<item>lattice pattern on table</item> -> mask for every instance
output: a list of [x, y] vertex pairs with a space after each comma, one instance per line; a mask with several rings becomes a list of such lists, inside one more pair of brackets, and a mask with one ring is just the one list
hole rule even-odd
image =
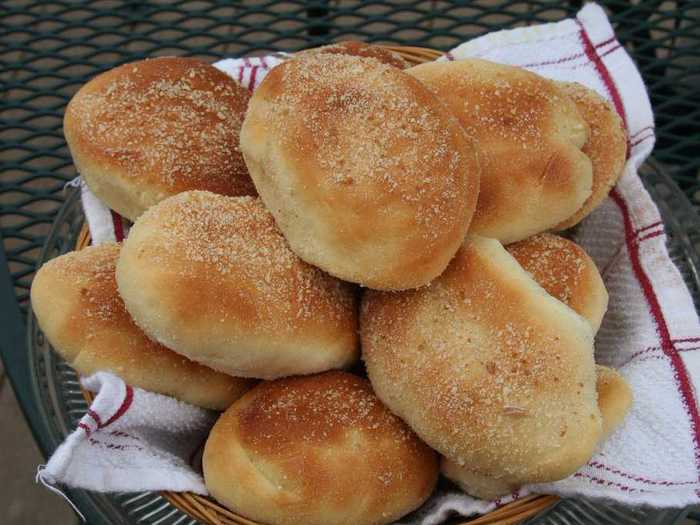
[[[341, 0], [321, 2], [263, 1], [220, 2], [200, 0], [172, 1], [135, 1], [101, 0], [90, 2], [55, 1], [45, 3], [5, 0], [0, 9], [0, 55], [2, 88], [0, 146], [0, 161], [4, 167], [0, 179], [0, 227], [20, 303], [25, 306], [37, 254], [61, 199], [61, 186], [75, 174], [61, 133], [61, 119], [66, 102], [86, 79], [114, 65], [150, 56], [173, 54], [197, 56], [211, 60], [224, 56], [256, 54], [274, 50], [294, 50], [349, 38], [427, 46], [447, 49], [466, 39], [494, 29], [558, 20], [577, 11], [581, 2], [484, 0], [469, 2], [420, 1], [367, 1]], [[697, 181], [700, 159], [695, 150], [700, 140], [700, 108], [697, 103], [700, 81], [700, 2], [641, 1], [638, 6], [626, 1], [606, 2], [621, 38], [641, 66], [657, 112], [659, 142], [654, 156], [667, 165], [690, 197], [700, 188]]]

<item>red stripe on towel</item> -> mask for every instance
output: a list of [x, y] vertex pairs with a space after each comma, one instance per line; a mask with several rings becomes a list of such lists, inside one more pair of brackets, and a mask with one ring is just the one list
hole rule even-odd
[[255, 83], [257, 74], [259, 67], [257, 66], [253, 66], [251, 71], [250, 80], [248, 88], [252, 92], [255, 88]]
[[599, 75], [610, 95], [616, 110], [622, 119], [626, 130], [628, 129], [626, 116], [622, 99], [613, 79], [601, 58], [597, 53], [596, 48], [593, 44], [585, 28], [581, 22], [577, 20], [580, 30], [580, 37], [584, 46], [585, 53], [595, 66]]
[[616, 37], [614, 36], [606, 40], [595, 45], [596, 50], [597, 49], [602, 47], [615, 41], [616, 39]]
[[[625, 132], [629, 132], [628, 124], [623, 102], [614, 80], [611, 75], [602, 59], [598, 54], [583, 24], [577, 19], [576, 21], [580, 29], [580, 37], [589, 60], [593, 63], [612, 100], [614, 106], [617, 112], [623, 121]], [[626, 140], [627, 148], [626, 157], [629, 158], [631, 150], [629, 135], [627, 133]]]
[[692, 485], [696, 485], [699, 483], [695, 481], [678, 481], [654, 480], [641, 476], [634, 475], [606, 465], [597, 461], [590, 461], [587, 465], [613, 473], [630, 480], [652, 485], [671, 486]]
[[89, 426], [84, 423], [80, 422], [79, 424], [78, 422], [78, 427], [83, 429], [89, 438], [92, 432], [92, 431]]
[[114, 211], [110, 209], [112, 220], [113, 226], [114, 228], [115, 238], [117, 242], [122, 242], [124, 238], [124, 232], [122, 220], [122, 217]]
[[663, 222], [662, 221], [658, 221], [637, 229], [635, 232], [637, 234], [663, 224]]
[[638, 243], [639, 242], [665, 234], [664, 233], [663, 229], [662, 231], [658, 231], [650, 233], [638, 239]]
[[629, 145], [632, 147], [634, 147], [640, 144], [645, 141], [654, 137], [654, 134], [652, 133], [648, 135], [636, 140]]
[[543, 62], [526, 64], [519, 67], [532, 68], [549, 65], [555, 65], [571, 61], [581, 57], [586, 56], [585, 53], [577, 53], [577, 54], [554, 60], [545, 61]]
[[[670, 359], [677, 385], [683, 404], [688, 415], [693, 438], [695, 460], [700, 479], [700, 417], [693, 389], [684, 362], [674, 347], [664, 315], [654, 289], [649, 278], [642, 267], [639, 251], [639, 243], [630, 241], [634, 238], [634, 229], [629, 210], [627, 204], [616, 188], [609, 194], [619, 208], [623, 216], [628, 251], [634, 273], [642, 288], [651, 313], [654, 319], [661, 342], [661, 348], [665, 355]], [[700, 489], [696, 494], [700, 497]]]
[[94, 420], [97, 425], [98, 428], [102, 427], [102, 424], [100, 416], [95, 412], [91, 409], [87, 409], [87, 415], [88, 415]]
[[124, 415], [131, 405], [133, 400], [133, 391], [132, 386], [126, 385], [126, 390], [124, 399], [122, 403], [118, 409], [115, 413], [102, 427], [106, 427], [113, 423]]
[[600, 55], [601, 58], [604, 57], [621, 48], [623, 46], [620, 44], [618, 44], [614, 46], [601, 54]]
[[588, 479], [595, 483], [599, 485], [613, 486], [618, 488], [623, 491], [628, 492], [649, 492], [643, 489], [635, 488], [612, 481], [603, 479], [580, 472], [578, 472], [574, 474], [574, 478], [575, 477]]
[[653, 131], [655, 129], [653, 125], [649, 125], [651, 126], [647, 126], [639, 130], [630, 136], [631, 139], [634, 139], [640, 135], [644, 132], [648, 130], [652, 130]]

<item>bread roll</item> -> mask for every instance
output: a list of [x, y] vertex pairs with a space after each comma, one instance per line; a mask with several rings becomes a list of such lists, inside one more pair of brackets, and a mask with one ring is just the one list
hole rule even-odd
[[83, 376], [99, 371], [109, 371], [121, 377], [128, 384], [158, 393], [168, 395], [189, 403], [209, 409], [224, 410], [253, 385], [251, 381], [229, 376], [192, 362], [149, 339], [132, 321], [117, 290], [115, 268], [120, 249], [117, 244], [104, 244], [60, 256], [44, 264], [35, 275], [31, 291], [32, 307], [42, 331], [57, 352]]
[[[429, 445], [460, 466], [468, 466], [477, 478], [497, 482], [504, 493], [520, 484], [561, 480], [589, 460], [601, 436], [601, 417], [597, 402], [593, 348], [593, 333], [588, 323], [564, 304], [547, 294], [495, 240], [470, 235], [445, 272], [428, 287], [401, 293], [365, 292], [361, 313], [361, 331], [363, 354], [370, 380], [379, 398]], [[494, 497], [476, 484], [467, 491], [479, 497]]]
[[586, 121], [590, 130], [589, 138], [581, 150], [590, 158], [592, 165], [592, 193], [580, 208], [569, 218], [555, 226], [556, 230], [566, 229], [578, 223], [601, 203], [619, 179], [624, 169], [627, 148], [626, 135], [623, 122], [613, 107], [604, 99], [594, 91], [577, 83], [566, 83], [560, 82], [559, 86], [576, 104], [579, 112]]
[[[627, 383], [617, 371], [600, 365], [596, 365], [598, 402], [602, 420], [602, 431], [601, 440], [605, 440], [623, 420], [631, 405], [632, 401], [631, 389]], [[501, 480], [493, 479], [472, 472], [467, 465], [461, 467], [455, 462], [442, 457], [441, 466], [441, 472], [465, 491], [476, 491], [486, 499], [495, 498], [517, 488]]]
[[608, 293], [595, 263], [582, 248], [572, 241], [553, 234], [543, 233], [508, 246], [507, 250], [533, 278], [541, 286], [551, 295], [561, 301], [588, 320], [595, 334], [599, 328], [608, 305]]
[[454, 113], [479, 148], [482, 170], [481, 189], [471, 229], [472, 233], [498, 239], [507, 244], [550, 229], [576, 212], [591, 194], [592, 182], [591, 162], [581, 150], [588, 137], [588, 128], [572, 100], [553, 82], [523, 69], [476, 59], [449, 62], [431, 62], [406, 70], [437, 94]]
[[241, 149], [257, 189], [294, 251], [300, 258], [342, 279], [378, 289], [406, 289], [426, 284], [442, 272], [464, 238], [477, 198], [479, 171], [475, 150], [453, 115], [425, 88], [408, 74], [370, 58], [320, 54], [289, 61], [273, 69], [254, 93], [241, 133]]
[[374, 395], [368, 381], [344, 372], [328, 372], [317, 375], [282, 379], [258, 385], [223, 414], [212, 430], [204, 448], [203, 463], [205, 483], [212, 496], [226, 506], [251, 519], [273, 525], [378, 525], [390, 523], [421, 505], [432, 492], [437, 478], [437, 457], [400, 419], [390, 413]]
[[354, 41], [350, 40], [331, 44], [302, 51], [293, 56], [300, 57], [316, 54], [337, 54], [373, 58], [385, 64], [401, 69], [406, 69], [411, 65], [401, 55], [383, 47], [359, 41]]
[[256, 195], [239, 150], [239, 131], [249, 99], [248, 91], [211, 65], [191, 58], [162, 57], [122, 65], [96, 77], [82, 87], [67, 106], [64, 119], [64, 134], [77, 169], [95, 195], [114, 210], [133, 221], [146, 209], [167, 197], [188, 190], [206, 190], [227, 195]]
[[603, 425], [603, 438], [607, 438], [623, 421], [632, 404], [633, 397], [631, 388], [624, 378], [620, 375], [618, 371], [601, 365], [597, 365], [597, 387], [599, 407], [602, 415]]
[[302, 261], [291, 252], [269, 213], [258, 199], [247, 197], [226, 197], [206, 192], [186, 192], [165, 200], [145, 212], [134, 225], [123, 247], [117, 268], [117, 283], [127, 308], [138, 325], [151, 337], [188, 358], [232, 375], [269, 379], [286, 375], [311, 373], [348, 366], [357, 360], [358, 352], [356, 298], [352, 287], [329, 276]]

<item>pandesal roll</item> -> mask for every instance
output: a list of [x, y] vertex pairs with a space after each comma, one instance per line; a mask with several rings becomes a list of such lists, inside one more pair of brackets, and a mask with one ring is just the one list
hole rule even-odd
[[[474, 473], [475, 479], [497, 484], [496, 489], [505, 493], [521, 484], [559, 480], [571, 474], [590, 458], [602, 434], [601, 416], [597, 401], [592, 329], [587, 321], [543, 290], [496, 240], [469, 235], [445, 272], [427, 287], [399, 293], [366, 291], [361, 306], [361, 331], [363, 355], [370, 380], [379, 398], [429, 445], [450, 460]], [[470, 494], [481, 497], [494, 497], [494, 491], [479, 482], [467, 488]]]
[[592, 185], [592, 193], [580, 208], [572, 216], [555, 226], [554, 230], [561, 230], [574, 226], [594, 210], [610, 192], [622, 174], [625, 164], [627, 148], [626, 132], [622, 120], [610, 103], [593, 90], [577, 83], [570, 83], [560, 82], [559, 86], [575, 103], [580, 113], [587, 123], [590, 130], [589, 137], [581, 150], [591, 159], [593, 180]]
[[229, 376], [193, 362], [148, 338], [132, 321], [117, 290], [115, 268], [120, 249], [118, 244], [104, 244], [59, 256], [44, 264], [35, 275], [31, 290], [32, 307], [42, 331], [56, 351], [77, 371], [86, 376], [98, 371], [109, 371], [121, 377], [128, 384], [172, 397], [205, 408], [223, 410], [254, 384], [249, 380]]
[[480, 194], [470, 232], [499, 240], [505, 244], [517, 241], [550, 229], [573, 215], [592, 194], [592, 163], [581, 150], [589, 136], [588, 127], [576, 105], [556, 83], [524, 69], [477, 59], [468, 59], [450, 62], [430, 62], [408, 69], [407, 73], [414, 76], [435, 93], [453, 112], [479, 149], [482, 170]]
[[138, 325], [151, 337], [180, 354], [217, 370], [234, 375], [266, 379], [295, 374], [307, 374], [351, 365], [358, 357], [357, 317], [355, 292], [351, 285], [342, 282], [303, 262], [291, 251], [269, 212], [258, 199], [250, 197], [227, 197], [207, 192], [194, 191], [176, 195], [152, 207], [137, 220], [124, 244], [117, 267], [117, 282], [126, 307]]
[[426, 284], [443, 271], [463, 240], [477, 200], [479, 168], [476, 151], [456, 119], [440, 101], [412, 76], [371, 58], [330, 54], [312, 54], [286, 62], [273, 69], [254, 93], [241, 131], [241, 149], [258, 192], [298, 257], [342, 279], [376, 289], [408, 289]]
[[245, 89], [221, 71], [202, 61], [179, 57], [161, 57], [122, 65], [99, 75], [83, 86], [70, 101], [64, 116], [64, 134], [77, 169], [93, 193], [112, 209], [133, 221], [146, 209], [167, 197], [188, 190], [206, 190], [226, 195], [256, 195], [239, 149], [239, 133], [250, 95]]
[[406, 69], [411, 65], [399, 54], [383, 47], [359, 41], [350, 40], [334, 43], [329, 45], [317, 47], [299, 52], [294, 55], [295, 58], [316, 54], [337, 54], [373, 58], [385, 64], [401, 69]]
[[368, 381], [344, 372], [327, 372], [317, 375], [279, 379], [259, 384], [223, 414], [213, 428], [204, 448], [203, 465], [205, 483], [211, 495], [224, 505], [253, 520], [273, 525], [379, 525], [391, 523], [421, 505], [431, 493], [437, 480], [438, 467], [436, 454], [416, 437], [414, 433], [385, 407], [373, 393]]
[[[602, 419], [602, 428], [601, 441], [606, 439], [622, 422], [632, 403], [632, 395], [631, 388], [622, 376], [616, 370], [596, 364], [597, 379], [596, 384], [598, 403]], [[455, 462], [443, 457], [441, 461], [441, 473], [465, 490], [476, 492], [486, 499], [495, 498], [517, 488], [502, 480], [487, 477], [473, 472], [468, 465], [460, 466]]]
[[507, 250], [532, 277], [540, 285], [551, 295], [568, 306], [588, 320], [594, 332], [598, 331], [608, 304], [608, 293], [595, 263], [581, 247], [572, 241], [549, 233], [543, 233], [508, 246]]

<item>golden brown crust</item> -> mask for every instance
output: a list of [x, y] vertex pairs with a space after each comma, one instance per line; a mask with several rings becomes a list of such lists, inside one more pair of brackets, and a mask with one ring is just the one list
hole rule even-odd
[[337, 54], [373, 58], [384, 64], [403, 69], [410, 67], [409, 62], [404, 59], [401, 55], [385, 48], [359, 41], [350, 40], [310, 49], [295, 54], [295, 57], [300, 57], [317, 54]]
[[363, 355], [374, 390], [386, 405], [409, 424], [426, 443], [451, 460], [467, 466], [477, 474], [513, 485], [562, 479], [588, 461], [601, 435], [601, 419], [596, 400], [592, 329], [584, 319], [542, 290], [496, 240], [470, 236], [443, 274], [428, 286], [414, 291], [395, 293], [366, 291], [361, 308], [361, 331]]
[[474, 59], [449, 62], [435, 62], [423, 64], [407, 70], [434, 92], [453, 111], [468, 134], [479, 147], [482, 170], [480, 194], [470, 232], [498, 239], [504, 243], [510, 243], [549, 229], [575, 212], [591, 194], [591, 163], [581, 150], [588, 136], [586, 123], [579, 114], [575, 105], [554, 82], [520, 68]]
[[603, 439], [607, 438], [623, 421], [633, 402], [633, 397], [631, 387], [618, 371], [601, 365], [596, 365], [597, 377], [597, 381], [598, 401], [603, 420]]
[[625, 131], [623, 122], [613, 107], [596, 92], [577, 83], [569, 83], [559, 82], [559, 86], [576, 104], [579, 112], [586, 121], [590, 129], [589, 138], [581, 150], [591, 159], [593, 176], [592, 193], [577, 212], [567, 219], [554, 227], [555, 231], [568, 228], [576, 224], [593, 211], [605, 198], [621, 176], [625, 165], [627, 144]]
[[217, 500], [249, 518], [279, 525], [331, 525], [335, 524], [376, 525], [392, 522], [420, 505], [431, 494], [437, 478], [437, 457], [401, 420], [389, 412], [375, 396], [368, 381], [344, 372], [328, 372], [317, 375], [282, 379], [260, 384], [237, 402], [216, 423], [205, 446], [203, 462], [205, 481], [208, 489]]
[[311, 373], [348, 366], [357, 359], [358, 347], [356, 301], [354, 287], [335, 279], [302, 261], [291, 252], [272, 217], [259, 200], [251, 197], [226, 197], [206, 192], [185, 192], [161, 202], [142, 215], [132, 228], [123, 248], [117, 268], [117, 281], [128, 310], [147, 334], [181, 354], [215, 369], [236, 375], [268, 379], [285, 375]]
[[551, 295], [565, 304], [588, 320], [594, 332], [598, 331], [608, 304], [608, 294], [595, 263], [582, 248], [572, 241], [553, 234], [543, 233], [508, 246], [507, 250], [533, 278], [541, 286]]
[[120, 249], [117, 244], [105, 244], [66, 254], [51, 260], [39, 269], [34, 279], [31, 292], [32, 306], [40, 326], [56, 351], [81, 374], [88, 375], [98, 371], [109, 371], [118, 375], [131, 385], [170, 396], [206, 408], [221, 410], [226, 408], [252, 386], [252, 381], [226, 375], [188, 360], [146, 337], [129, 316], [118, 293], [115, 277], [115, 268]]
[[451, 113], [426, 89], [408, 74], [369, 58], [321, 54], [291, 60], [273, 69], [253, 95], [241, 133], [241, 148], [258, 191], [295, 252], [301, 258], [342, 279], [379, 289], [404, 289], [426, 284], [444, 269], [465, 235], [477, 199], [479, 170], [475, 150]]
[[255, 195], [255, 191], [239, 150], [239, 132], [250, 96], [248, 91], [213, 66], [195, 59], [174, 57], [163, 57], [126, 64], [99, 75], [83, 86], [67, 106], [64, 121], [64, 133], [77, 168], [93, 192], [111, 208], [133, 221], [147, 208], [165, 198], [183, 191], [198, 189], [228, 195]]
[[[601, 441], [606, 439], [622, 421], [632, 404], [632, 390], [622, 376], [615, 370], [596, 364], [596, 388], [598, 395], [598, 402], [602, 420], [602, 430]], [[505, 481], [479, 475], [470, 470], [467, 465], [461, 467], [455, 462], [443, 457], [441, 461], [441, 473], [454, 482], [466, 492], [478, 493], [483, 499], [493, 499], [517, 489], [518, 485], [510, 484]]]

